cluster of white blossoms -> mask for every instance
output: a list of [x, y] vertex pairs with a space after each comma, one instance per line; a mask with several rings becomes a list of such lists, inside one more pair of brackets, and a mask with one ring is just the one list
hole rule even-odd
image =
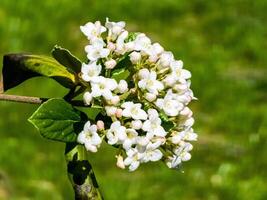
[[83, 95], [85, 103], [90, 106], [96, 106], [102, 108], [97, 121], [85, 123], [84, 129], [78, 136], [78, 142], [85, 145], [86, 149], [92, 152], [96, 152], [103, 140], [117, 148], [118, 152], [116, 156], [117, 160], [117, 166], [121, 168], [128, 167], [130, 171], [134, 171], [141, 163], [145, 163], [151, 161], [164, 161], [169, 168], [176, 168], [184, 161], [188, 161], [191, 157], [190, 151], [193, 147], [190, 142], [197, 140], [197, 135], [192, 128], [194, 121], [191, 110], [187, 107], [189, 103], [194, 97], [190, 87], [190, 83], [191, 73], [187, 70], [183, 69], [183, 62], [180, 60], [176, 60], [170, 51], [165, 51], [159, 43], [152, 43], [150, 39], [143, 33], [130, 33], [125, 30], [125, 22], [111, 22], [107, 19], [104, 26], [98, 21], [94, 23], [90, 22], [80, 27], [84, 35], [88, 37], [89, 43], [85, 48], [87, 54], [88, 62], [82, 64], [81, 74], [80, 76], [82, 80], [88, 87], [87, 91]]

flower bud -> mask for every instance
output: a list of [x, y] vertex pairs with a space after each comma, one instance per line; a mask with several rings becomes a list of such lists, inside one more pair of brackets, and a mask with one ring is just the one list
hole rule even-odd
[[117, 88], [120, 94], [121, 93], [125, 93], [128, 89], [128, 85], [126, 81], [124, 80], [120, 80], [119, 84], [118, 84]]
[[153, 102], [156, 98], [157, 96], [155, 94], [149, 93], [145, 93], [144, 98], [145, 96], [145, 100], [146, 98], [149, 102]]
[[117, 160], [117, 164], [116, 162], [117, 167], [122, 168], [120, 169], [125, 169], [124, 160], [123, 162], [123, 157], [120, 155], [118, 155], [116, 156]]
[[85, 92], [83, 96], [84, 103], [87, 105], [90, 105], [92, 100], [92, 96], [90, 92]]
[[138, 63], [141, 59], [141, 54], [137, 52], [133, 52], [129, 55], [130, 57], [130, 59], [133, 64], [134, 64]]
[[142, 128], [142, 124], [141, 120], [135, 120], [131, 122], [131, 125], [133, 129], [138, 130]]
[[109, 41], [107, 47], [110, 51], [114, 51], [116, 47], [116, 45], [114, 43], [110, 42]]
[[117, 64], [115, 60], [113, 59], [111, 59], [105, 62], [105, 64], [106, 68], [109, 69], [113, 69], [116, 65]]
[[102, 120], [98, 120], [96, 124], [97, 126], [98, 131], [99, 130], [103, 130], [104, 128], [104, 122]]
[[117, 109], [115, 114], [117, 118], [121, 118], [122, 116], [122, 109]]

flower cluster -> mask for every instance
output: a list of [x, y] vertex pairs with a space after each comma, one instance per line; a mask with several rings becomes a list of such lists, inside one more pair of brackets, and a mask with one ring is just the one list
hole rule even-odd
[[92, 152], [96, 152], [103, 140], [112, 145], [118, 149], [117, 158], [117, 166], [121, 168], [128, 167], [130, 171], [137, 169], [140, 163], [163, 160], [169, 168], [176, 168], [184, 161], [190, 160], [191, 156], [190, 152], [193, 147], [190, 142], [197, 140], [197, 135], [192, 128], [194, 121], [191, 110], [187, 106], [194, 97], [190, 87], [191, 72], [183, 68], [183, 62], [175, 59], [171, 51], [165, 51], [159, 43], [152, 43], [150, 39], [143, 33], [133, 33], [126, 31], [124, 22], [111, 22], [107, 19], [104, 26], [98, 21], [94, 23], [90, 22], [80, 27], [84, 35], [87, 36], [89, 43], [85, 48], [87, 54], [88, 62], [82, 64], [81, 75], [81, 79], [87, 87], [87, 91], [83, 94], [84, 102], [92, 107], [102, 108], [95, 121], [85, 123], [84, 130], [78, 135], [78, 142], [85, 145], [86, 149]]

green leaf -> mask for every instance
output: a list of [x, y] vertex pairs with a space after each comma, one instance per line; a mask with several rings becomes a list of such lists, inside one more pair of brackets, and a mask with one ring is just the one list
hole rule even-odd
[[29, 119], [29, 120], [39, 131], [42, 136], [48, 139], [64, 142], [75, 142], [77, 138], [77, 133], [81, 130], [81, 126], [77, 131], [77, 126], [82, 121], [83, 117], [83, 113], [79, 111], [74, 108], [68, 103], [62, 99], [50, 99], [39, 107]]
[[82, 64], [80, 60], [76, 57], [68, 50], [56, 45], [53, 49], [51, 53], [52, 55], [59, 63], [68, 68], [74, 72], [79, 73], [81, 70], [81, 66]]
[[65, 87], [69, 88], [73, 88], [76, 84], [75, 75], [71, 72], [64, 66], [60, 64], [55, 60], [51, 58], [44, 56], [33, 55], [27, 54], [6, 54], [3, 59], [3, 87], [5, 91], [18, 85], [28, 79], [34, 77], [39, 76], [43, 76], [52, 78], [58, 82]]
[[120, 80], [125, 80], [129, 77], [130, 73], [130, 71], [124, 68], [120, 68], [122, 69], [117, 69], [112, 72], [112, 74], [111, 78], [115, 79], [118, 83]]

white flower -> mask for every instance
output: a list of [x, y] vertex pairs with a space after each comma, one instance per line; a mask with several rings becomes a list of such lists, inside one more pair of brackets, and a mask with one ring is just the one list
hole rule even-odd
[[83, 63], [81, 68], [82, 76], [81, 76], [83, 80], [87, 81], [91, 81], [95, 78], [100, 74], [102, 68], [101, 65], [96, 64], [96, 63], [97, 62], [93, 61], [88, 64]]
[[106, 48], [104, 48], [105, 44], [103, 40], [98, 38], [97, 38], [93, 40], [91, 45], [87, 45], [85, 48], [85, 50], [87, 53], [87, 58], [91, 61], [95, 61], [100, 58], [104, 58], [108, 56], [110, 52], [110, 50]]
[[149, 56], [148, 60], [153, 63], [154, 63], [158, 60], [160, 55], [164, 50], [162, 46], [158, 43], [154, 43], [154, 44], [150, 46], [147, 50], [147, 53]]
[[151, 40], [143, 33], [137, 35], [135, 41], [134, 39], [134, 43], [135, 45], [134, 50], [139, 51], [143, 51], [141, 52], [147, 54], [149, 47], [150, 49], [151, 44]]
[[119, 84], [118, 84], [117, 88], [119, 92], [120, 93], [124, 93], [128, 91], [128, 85], [126, 81], [124, 80], [120, 80]]
[[98, 120], [96, 124], [97, 126], [98, 131], [99, 130], [103, 130], [104, 128], [104, 122], [102, 120]]
[[154, 144], [150, 142], [146, 147], [146, 149], [144, 155], [143, 162], [145, 162], [154, 161], [152, 162], [158, 161], [162, 158], [163, 154], [162, 153], [159, 149], [156, 149], [160, 146], [159, 145], [154, 143]]
[[139, 120], [137, 119], [143, 120], [147, 119], [147, 113], [143, 110], [141, 108], [142, 105], [139, 103], [135, 104], [132, 102], [126, 102], [122, 104], [121, 107], [124, 108], [122, 114], [125, 117], [130, 117], [134, 119]]
[[149, 109], [148, 112], [148, 117], [150, 118], [143, 123], [142, 129], [148, 133], [146, 134], [150, 136], [148, 137], [158, 136], [163, 137], [167, 134], [163, 127], [161, 125], [161, 119], [159, 117], [158, 112], [154, 109]]
[[113, 105], [117, 105], [119, 103], [120, 99], [120, 97], [116, 95], [114, 96], [112, 96], [110, 100], [110, 103]]
[[87, 36], [89, 40], [99, 37], [100, 37], [101, 33], [105, 32], [106, 30], [107, 29], [103, 26], [100, 25], [102, 24], [98, 21], [97, 20], [94, 24], [90, 22], [89, 22], [83, 26], [80, 26], [81, 31]]
[[97, 97], [102, 96], [106, 99], [109, 100], [111, 100], [113, 96], [111, 91], [115, 90], [117, 86], [117, 84], [115, 80], [113, 79], [105, 78], [101, 76], [95, 78], [93, 82], [91, 82], [91, 87], [92, 91], [91, 93], [93, 97]]
[[171, 61], [170, 65], [172, 72], [173, 76], [177, 78], [178, 79], [187, 79], [191, 78], [191, 73], [189, 71], [182, 68], [183, 66], [183, 62], [181, 60], [175, 61], [177, 60], [172, 60], [174, 61]]
[[113, 69], [116, 65], [117, 64], [115, 60], [113, 59], [111, 59], [109, 60], [104, 63], [107, 69]]
[[116, 47], [115, 52], [119, 54], [124, 54], [127, 50], [125, 43], [125, 40], [128, 36], [128, 31], [123, 31], [118, 37], [118, 38], [116, 42]]
[[123, 142], [123, 147], [126, 151], [127, 150], [131, 148], [133, 144], [136, 144], [136, 141], [138, 134], [136, 131], [137, 130], [131, 129], [126, 129], [126, 133], [127, 137], [126, 138]]
[[156, 102], [156, 106], [163, 110], [164, 111], [166, 115], [171, 116], [176, 116], [180, 113], [178, 112], [183, 109], [183, 104], [179, 102], [173, 98], [173, 94], [170, 89], [167, 93], [164, 98], [164, 99], [159, 98]]
[[130, 59], [130, 61], [134, 64], [138, 63], [141, 59], [141, 54], [138, 52], [135, 51], [133, 52], [129, 55]]
[[158, 94], [158, 91], [160, 91], [164, 89], [164, 87], [162, 83], [156, 79], [157, 77], [157, 75], [155, 71], [151, 71], [151, 72], [147, 69], [141, 69], [139, 72], [139, 73], [142, 78], [138, 83], [139, 88], [146, 90], [153, 94]]
[[86, 105], [90, 105], [92, 100], [92, 96], [90, 92], [86, 92], [83, 94], [83, 98], [84, 102]]
[[162, 53], [159, 58], [158, 63], [158, 68], [161, 69], [169, 67], [171, 63], [174, 59], [174, 57], [172, 53], [173, 52], [166, 51]]
[[89, 151], [93, 152], [97, 152], [97, 149], [100, 145], [102, 141], [97, 132], [97, 126], [95, 125], [91, 125], [89, 120], [84, 126], [84, 128], [82, 132], [78, 135], [77, 142], [78, 142], [85, 145], [85, 148]]
[[126, 151], [127, 156], [125, 160], [124, 159], [124, 164], [127, 166], [129, 166], [129, 171], [133, 171], [137, 169], [139, 167], [141, 159], [144, 157], [144, 154], [137, 152], [139, 151], [135, 148], [132, 148]]
[[106, 18], [106, 22], [105, 25], [108, 29], [108, 38], [112, 40], [115, 40], [119, 34], [123, 31], [125, 26], [125, 22], [121, 21], [122, 22], [109, 22], [109, 20], [110, 19]]
[[131, 127], [136, 130], [138, 130], [142, 128], [142, 124], [143, 125], [141, 120], [133, 120], [131, 123]]
[[177, 168], [180, 163], [181, 163], [181, 159], [180, 157], [176, 155], [171, 155], [173, 156], [170, 156], [165, 160], [166, 164], [169, 168]]
[[116, 121], [112, 123], [109, 130], [108, 130], [106, 135], [108, 140], [108, 143], [112, 145], [117, 144], [122, 144], [126, 138], [127, 137], [126, 132], [126, 128], [123, 126], [120, 125], [122, 124], [118, 121]]

